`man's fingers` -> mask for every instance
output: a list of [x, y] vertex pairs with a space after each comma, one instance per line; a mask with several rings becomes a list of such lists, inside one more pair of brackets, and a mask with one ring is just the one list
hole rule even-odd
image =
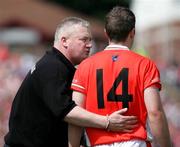
[[122, 116], [123, 119], [129, 120], [133, 120], [137, 119], [137, 116]]
[[110, 121], [109, 128], [109, 130], [114, 131], [128, 132], [132, 132], [134, 129], [135, 128], [138, 126], [138, 120], [136, 116], [125, 116], [124, 113], [127, 112], [128, 109], [126, 108], [113, 112], [109, 117]]
[[129, 120], [125, 120], [125, 123], [129, 125], [137, 124], [138, 122], [138, 120], [136, 119], [133, 119]]
[[124, 121], [129, 122], [136, 123], [138, 121], [137, 116], [121, 116], [121, 117]]
[[[137, 120], [137, 116], [127, 116], [123, 115], [125, 112], [127, 112], [128, 109], [126, 108], [124, 108], [119, 110], [113, 113], [120, 116], [119, 117], [125, 121], [130, 121]], [[122, 114], [122, 115], [121, 115], [121, 114]]]
[[124, 129], [122, 130], [121, 131], [121, 132], [128, 133], [130, 133], [134, 131], [131, 129]]
[[139, 126], [138, 124], [133, 124], [135, 125], [126, 125], [125, 129], [133, 129]]
[[134, 128], [138, 127], [138, 125], [137, 124], [133, 125], [120, 125], [116, 124], [116, 125], [112, 127], [111, 125], [109, 129], [112, 131], [118, 132], [116, 131], [125, 132], [133, 132]]

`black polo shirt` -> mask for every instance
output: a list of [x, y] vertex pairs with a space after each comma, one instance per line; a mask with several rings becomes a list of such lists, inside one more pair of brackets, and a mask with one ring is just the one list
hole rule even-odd
[[68, 147], [68, 139], [67, 135], [68, 131], [68, 127], [67, 123], [63, 121], [63, 118], [75, 107], [75, 103], [71, 99], [72, 92], [70, 89], [70, 87], [75, 70], [74, 66], [71, 63], [61, 52], [54, 48], [52, 50], [47, 52], [36, 64], [29, 72], [24, 80], [15, 97], [12, 106], [9, 123], [9, 131], [5, 138], [5, 143], [11, 146], [24, 147], [62, 147]]

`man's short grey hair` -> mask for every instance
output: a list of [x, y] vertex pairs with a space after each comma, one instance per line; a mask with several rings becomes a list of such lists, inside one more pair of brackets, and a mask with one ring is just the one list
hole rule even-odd
[[65, 35], [70, 35], [73, 31], [73, 29], [72, 28], [76, 25], [80, 25], [84, 27], [89, 28], [90, 26], [89, 22], [81, 18], [75, 17], [68, 17], [64, 19], [63, 19], [59, 25], [57, 26], [54, 39], [54, 43], [58, 41], [60, 41], [58, 40], [62, 37], [60, 36], [67, 34]]

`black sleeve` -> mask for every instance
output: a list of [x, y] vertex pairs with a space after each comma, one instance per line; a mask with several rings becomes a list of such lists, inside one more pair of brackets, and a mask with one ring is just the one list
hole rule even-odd
[[76, 105], [74, 101], [72, 101], [72, 93], [70, 89], [70, 84], [68, 84], [68, 78], [69, 78], [66, 72], [66, 69], [64, 68], [59, 69], [59, 65], [53, 64], [53, 67], [51, 63], [50, 65], [47, 64], [45, 68], [40, 68], [36, 79], [37, 79], [36, 84], [38, 81], [39, 87], [39, 91], [40, 97], [47, 108], [52, 112], [53, 116], [63, 119]]

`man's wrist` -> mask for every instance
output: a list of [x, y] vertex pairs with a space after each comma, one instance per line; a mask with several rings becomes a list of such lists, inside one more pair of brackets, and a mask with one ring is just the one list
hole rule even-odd
[[109, 115], [106, 115], [106, 121], [107, 119], [105, 128], [108, 132], [109, 131], [110, 121]]

